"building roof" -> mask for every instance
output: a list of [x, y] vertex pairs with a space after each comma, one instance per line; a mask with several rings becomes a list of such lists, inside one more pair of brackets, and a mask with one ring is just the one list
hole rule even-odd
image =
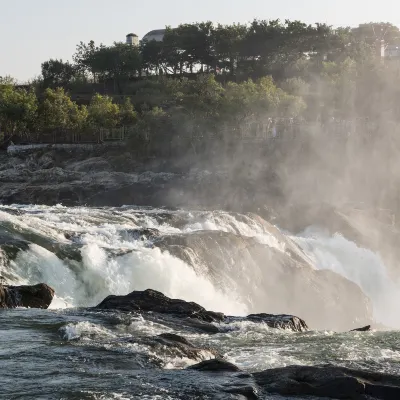
[[139, 36], [133, 33], [130, 33], [125, 36], [127, 37], [137, 37]]
[[148, 32], [145, 36], [152, 35], [158, 35], [165, 34], [166, 29], [160, 29], [156, 30], [153, 30]]

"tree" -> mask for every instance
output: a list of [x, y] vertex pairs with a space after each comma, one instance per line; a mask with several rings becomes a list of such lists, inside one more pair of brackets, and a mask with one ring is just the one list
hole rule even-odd
[[113, 128], [117, 126], [120, 121], [120, 111], [118, 105], [113, 103], [112, 99], [107, 96], [102, 96], [99, 94], [93, 95], [93, 97], [88, 108], [88, 119], [91, 127], [98, 129], [101, 128]]
[[54, 89], [48, 88], [45, 91], [43, 100], [39, 107], [38, 123], [41, 130], [46, 131], [53, 131], [74, 129], [76, 130], [82, 128], [86, 122], [87, 114], [86, 106], [79, 107], [75, 102], [74, 103], [65, 92], [63, 88], [58, 88]]
[[42, 70], [43, 82], [46, 87], [58, 87], [65, 86], [70, 83], [76, 72], [75, 66], [66, 61], [65, 63], [61, 60], [51, 59], [43, 63], [42, 64]]
[[8, 83], [11, 80], [5, 80], [6, 84], [0, 83], [0, 133], [3, 133], [3, 140], [6, 141], [10, 140], [15, 134], [22, 134], [27, 132], [33, 130], [35, 121], [38, 104], [36, 95], [33, 91], [29, 91], [22, 89], [18, 89], [14, 86]]
[[138, 115], [133, 106], [130, 99], [126, 98], [125, 102], [119, 106], [120, 119], [120, 123], [123, 125], [127, 126], [132, 125], [136, 123], [138, 119]]

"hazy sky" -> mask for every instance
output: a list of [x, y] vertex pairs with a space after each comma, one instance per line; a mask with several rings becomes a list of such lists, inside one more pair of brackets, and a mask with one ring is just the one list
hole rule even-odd
[[250, 21], [254, 18], [269, 19], [275, 18], [286, 19], [300, 19], [310, 23], [325, 22], [331, 25], [356, 25], [363, 22], [378, 21], [388, 21], [400, 26], [400, 0], [273, 0], [113, 0], [0, 0], [0, 76], [11, 75], [23, 81], [39, 74], [41, 63], [51, 58], [71, 59], [77, 44], [81, 41], [87, 42], [93, 40], [97, 43], [110, 44], [115, 41], [124, 41], [126, 33], [133, 32], [141, 37], [152, 29], [163, 28], [167, 25], [175, 26], [180, 23], [210, 20], [214, 22], [226, 23]]

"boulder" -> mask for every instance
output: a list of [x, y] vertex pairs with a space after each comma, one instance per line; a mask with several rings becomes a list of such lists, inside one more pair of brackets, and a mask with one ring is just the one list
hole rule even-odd
[[154, 349], [156, 354], [172, 357], [186, 358], [197, 361], [201, 361], [223, 356], [215, 350], [210, 348], [204, 348], [195, 346], [184, 337], [170, 333], [165, 333], [154, 337], [145, 339], [143, 343], [150, 345]]
[[192, 369], [205, 372], [237, 372], [241, 371], [237, 366], [227, 361], [220, 358], [214, 358], [216, 359], [206, 360], [192, 366], [188, 367], [188, 369]]
[[137, 311], [165, 313], [179, 317], [184, 318], [188, 317], [207, 322], [221, 322], [224, 318], [224, 314], [215, 312], [208, 311], [199, 305], [193, 302], [187, 302], [183, 300], [169, 298], [163, 294], [157, 291], [150, 289], [143, 291], [134, 291], [125, 296], [116, 296], [112, 295], [103, 300], [95, 309], [110, 309], [124, 311]]
[[277, 393], [284, 396], [308, 396], [323, 397], [339, 399], [363, 399], [370, 398], [390, 400], [400, 399], [400, 377], [390, 375], [376, 372], [361, 371], [329, 365], [321, 366], [292, 366], [267, 370], [253, 374], [256, 383], [267, 393]]
[[0, 308], [12, 308], [21, 307], [34, 308], [47, 309], [50, 305], [54, 296], [54, 290], [46, 284], [42, 283], [37, 285], [27, 286], [18, 286], [0, 285]]

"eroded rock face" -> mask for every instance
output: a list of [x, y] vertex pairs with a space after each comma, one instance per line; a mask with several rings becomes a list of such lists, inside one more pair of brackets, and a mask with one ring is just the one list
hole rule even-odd
[[342, 367], [338, 367], [330, 365], [322, 366], [293, 366], [282, 368], [272, 369], [253, 374], [255, 380], [265, 393], [276, 393], [286, 396], [308, 396], [325, 397], [339, 399], [363, 399], [370, 398], [390, 400], [400, 399], [400, 377], [379, 373], [355, 370]]
[[21, 307], [34, 308], [47, 309], [50, 305], [54, 296], [54, 290], [46, 284], [40, 282], [40, 284], [29, 286], [16, 286], [0, 285], [0, 308], [12, 308]]

